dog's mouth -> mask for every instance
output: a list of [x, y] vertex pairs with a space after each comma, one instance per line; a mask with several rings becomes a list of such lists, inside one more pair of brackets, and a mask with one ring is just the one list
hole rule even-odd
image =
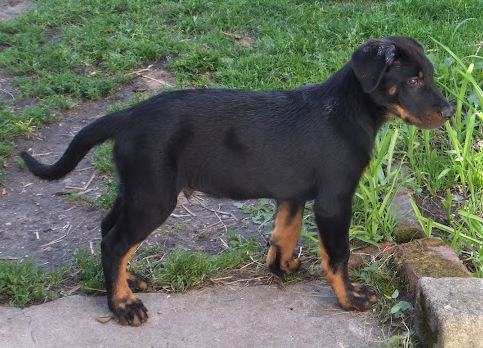
[[393, 105], [389, 113], [393, 116], [401, 118], [404, 122], [410, 125], [413, 125], [421, 129], [432, 129], [441, 127], [448, 119], [443, 117], [439, 112], [433, 111], [427, 114], [420, 116], [418, 116], [406, 110], [398, 105]]

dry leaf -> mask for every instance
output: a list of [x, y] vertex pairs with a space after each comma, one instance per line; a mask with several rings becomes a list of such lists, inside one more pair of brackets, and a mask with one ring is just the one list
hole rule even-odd
[[97, 321], [101, 323], [105, 323], [109, 322], [112, 318], [112, 316], [101, 316], [97, 318]]

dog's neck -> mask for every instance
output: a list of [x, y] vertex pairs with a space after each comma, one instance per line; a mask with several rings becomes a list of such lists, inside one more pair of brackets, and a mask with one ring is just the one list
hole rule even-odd
[[[339, 128], [340, 132], [348, 134], [348, 139], [357, 139], [358, 143], [356, 147], [369, 156], [372, 154], [372, 150], [377, 132], [386, 120], [386, 108], [376, 104], [368, 94], [363, 93], [362, 88], [354, 72], [350, 63], [349, 63], [328, 79], [323, 82], [310, 87], [310, 93], [314, 93], [319, 96], [313, 100], [323, 101], [320, 109], [330, 117], [336, 117], [340, 119], [335, 123]], [[330, 110], [328, 110], [327, 101], [330, 100]], [[357, 111], [357, 115], [352, 114]], [[366, 135], [364, 138], [361, 133]]]

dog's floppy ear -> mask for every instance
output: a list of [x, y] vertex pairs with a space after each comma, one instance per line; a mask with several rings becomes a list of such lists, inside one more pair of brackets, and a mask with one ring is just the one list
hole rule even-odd
[[376, 88], [381, 80], [383, 75], [388, 67], [390, 66], [396, 57], [397, 49], [395, 45], [388, 40], [380, 39], [378, 40], [369, 40], [353, 53], [351, 59], [353, 70], [355, 74], [362, 86], [364, 93], [372, 93]]

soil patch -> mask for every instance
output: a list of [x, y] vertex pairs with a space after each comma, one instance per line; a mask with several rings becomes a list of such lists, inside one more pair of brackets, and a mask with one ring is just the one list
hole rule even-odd
[[4, 20], [20, 14], [21, 12], [30, 7], [34, 5], [33, 4], [32, 2], [28, 0], [2, 0], [0, 3], [0, 20]]

